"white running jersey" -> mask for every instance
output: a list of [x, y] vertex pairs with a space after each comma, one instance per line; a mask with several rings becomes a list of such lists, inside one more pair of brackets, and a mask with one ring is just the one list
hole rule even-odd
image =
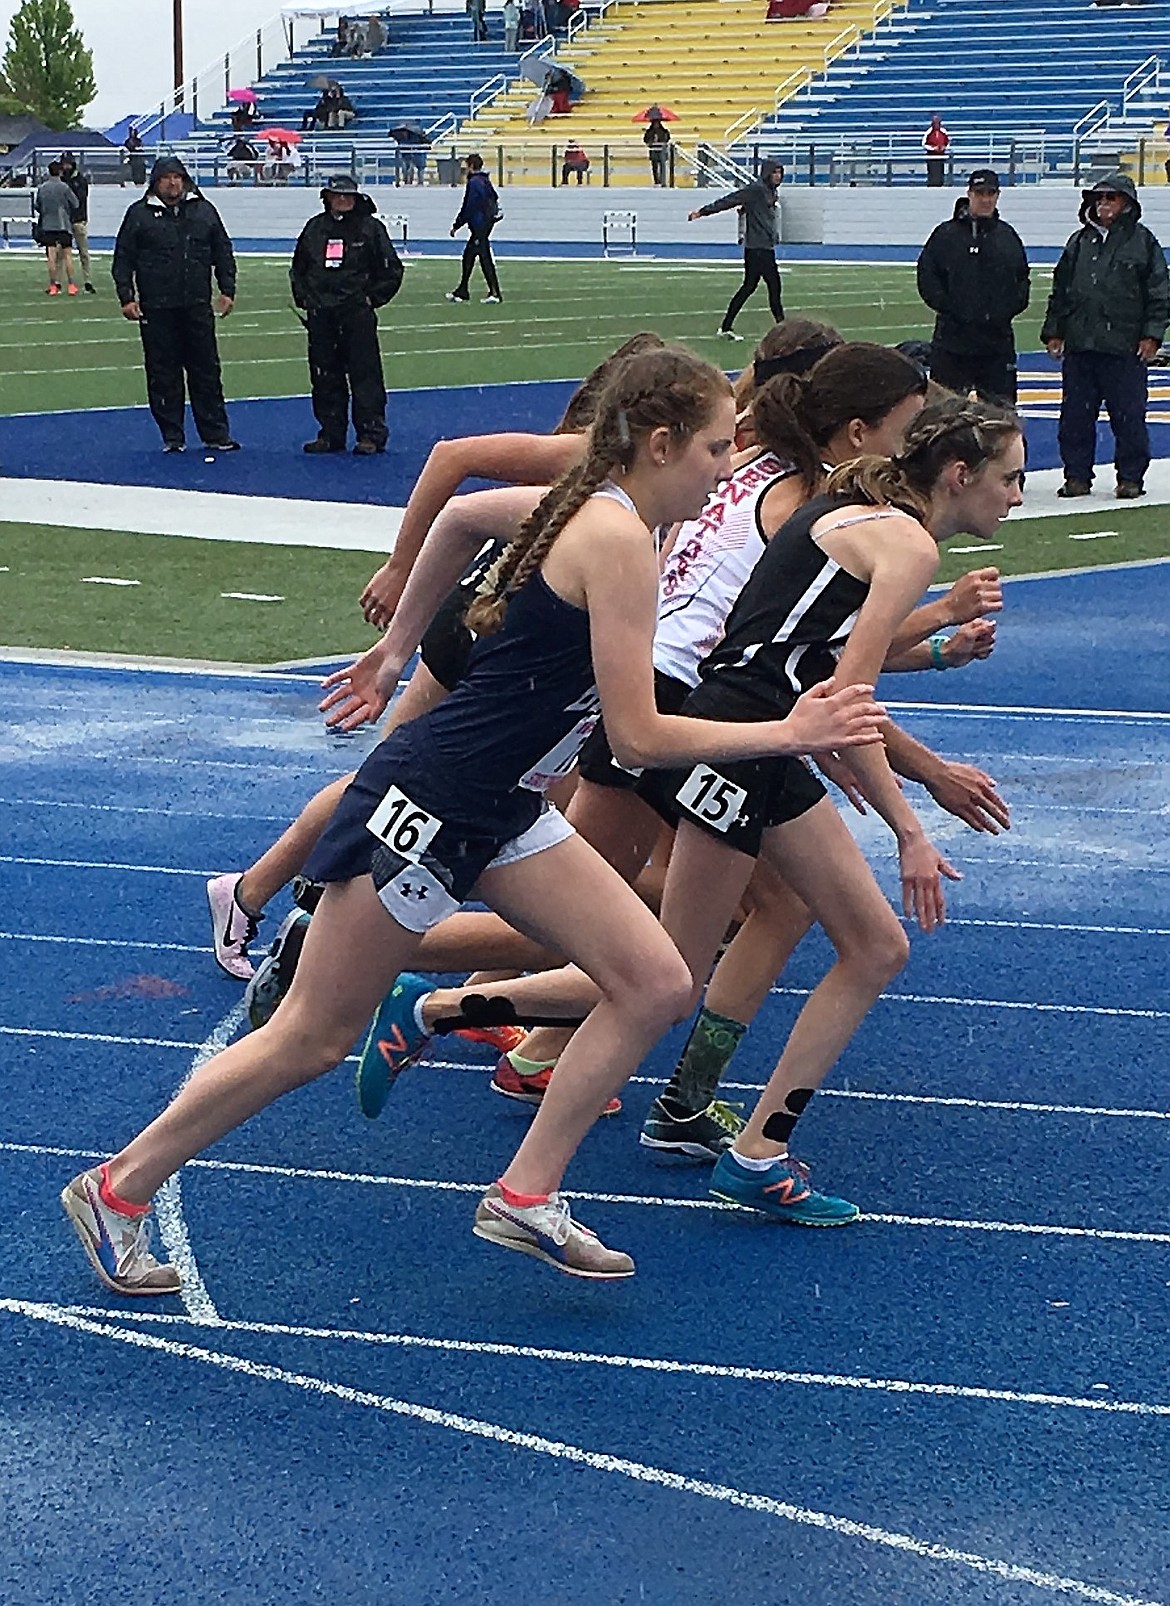
[[655, 669], [694, 688], [699, 682], [699, 665], [722, 639], [727, 616], [766, 546], [758, 515], [761, 499], [772, 485], [793, 473], [792, 465], [766, 450], [736, 470], [728, 481], [708, 499], [701, 517], [682, 525], [660, 580], [658, 620], [653, 651]]

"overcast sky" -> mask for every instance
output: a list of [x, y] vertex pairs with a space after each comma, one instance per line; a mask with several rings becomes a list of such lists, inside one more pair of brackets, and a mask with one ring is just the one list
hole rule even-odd
[[[78, 25], [93, 55], [98, 95], [82, 118], [87, 125], [103, 128], [125, 115], [142, 111], [161, 100], [172, 84], [171, 29], [173, 0], [71, 0]], [[214, 59], [278, 13], [280, 0], [184, 0], [185, 69], [188, 77], [208, 66]], [[11, 20], [21, 0], [0, 0], [0, 39], [6, 48]]]

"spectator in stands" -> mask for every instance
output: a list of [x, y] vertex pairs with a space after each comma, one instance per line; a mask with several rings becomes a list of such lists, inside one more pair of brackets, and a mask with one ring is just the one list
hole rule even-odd
[[505, 50], [510, 53], [517, 53], [519, 36], [521, 17], [521, 10], [517, 0], [505, 0], [503, 8], [504, 46]]
[[72, 223], [77, 213], [78, 203], [73, 191], [63, 178], [59, 161], [52, 161], [48, 168], [48, 177], [37, 189], [34, 200], [37, 222], [34, 237], [45, 249], [48, 273], [47, 295], [59, 296], [61, 292], [61, 269], [63, 264], [68, 280], [68, 295], [75, 296], [79, 293], [74, 273], [72, 250], [73, 242]]
[[330, 54], [334, 57], [339, 57], [348, 53], [349, 47], [349, 23], [347, 18], [342, 16], [339, 20], [335, 39], [331, 48]]
[[825, 16], [829, 10], [828, 0], [769, 0], [766, 17], [767, 21], [809, 17], [814, 19]]
[[135, 126], [130, 126], [122, 148], [126, 155], [131, 181], [135, 186], [144, 186], [147, 180], [146, 163], [145, 157], [141, 154], [143, 150], [143, 142]]
[[644, 144], [648, 147], [653, 182], [655, 186], [665, 187], [667, 183], [668, 155], [671, 139], [670, 133], [661, 120], [656, 117], [649, 121], [643, 135]]
[[359, 21], [355, 21], [350, 25], [347, 53], [351, 58], [359, 59], [367, 49], [367, 31], [365, 25]]
[[467, 8], [472, 21], [473, 38], [474, 42], [486, 42], [488, 38], [488, 29], [486, 19], [486, 0], [467, 0]]
[[986, 400], [1014, 406], [1017, 398], [1016, 354], [1012, 320], [1027, 308], [1030, 291], [1029, 268], [1023, 243], [1014, 229], [1000, 218], [997, 208], [1000, 191], [999, 175], [987, 168], [971, 173], [966, 196], [956, 203], [953, 217], [934, 229], [917, 260], [918, 295], [936, 314], [930, 369], [933, 380], [962, 395], [973, 391]]
[[405, 184], [424, 184], [429, 147], [429, 142], [418, 125], [404, 123], [391, 130], [390, 134], [397, 144], [399, 182]]
[[289, 279], [295, 304], [306, 311], [313, 409], [320, 431], [303, 449], [311, 455], [345, 451], [350, 412], [357, 438], [354, 453], [361, 456], [384, 452], [388, 435], [385, 418], [386, 398], [375, 309], [389, 302], [402, 285], [403, 266], [369, 196], [362, 194], [353, 175], [333, 175], [321, 192], [324, 210], [306, 223], [296, 244]]
[[316, 104], [302, 114], [301, 125], [301, 131], [308, 131], [315, 130], [319, 127], [329, 127], [328, 120], [333, 104], [328, 98], [329, 91], [327, 87], [321, 94]]
[[1157, 353], [1170, 322], [1170, 283], [1164, 249], [1141, 220], [1141, 208], [1133, 182], [1123, 173], [1113, 173], [1083, 193], [1079, 216], [1082, 227], [1070, 237], [1058, 262], [1041, 337], [1051, 357], [1064, 363], [1058, 442], [1065, 478], [1056, 495], [1066, 498], [1089, 496], [1092, 487], [1098, 411], [1104, 403], [1115, 440], [1116, 497], [1126, 499], [1141, 497], [1151, 454], [1147, 423], [1148, 365]]
[[932, 116], [930, 125], [923, 137], [922, 144], [927, 153], [926, 167], [927, 171], [927, 183], [929, 187], [943, 187], [945, 181], [946, 155], [950, 142], [950, 136], [942, 124], [940, 115], [936, 113]]
[[386, 42], [386, 30], [379, 16], [375, 15], [368, 19], [365, 32], [365, 45], [368, 53], [373, 54], [382, 49]]
[[488, 290], [484, 304], [499, 304], [503, 299], [490, 246], [490, 233], [501, 215], [497, 193], [484, 170], [482, 157], [477, 153], [470, 153], [466, 159], [467, 179], [461, 208], [450, 230], [451, 238], [465, 225], [469, 230], [470, 237], [463, 253], [460, 283], [455, 290], [447, 293], [446, 300], [453, 302], [468, 302], [471, 273], [478, 259]]
[[230, 181], [251, 178], [255, 181], [260, 180], [263, 164], [259, 149], [242, 135], [237, 135], [229, 147], [226, 175]]
[[231, 117], [231, 127], [234, 132], [243, 132], [255, 126], [260, 119], [259, 109], [257, 103], [253, 101], [236, 103], [233, 109]]
[[217, 210], [201, 196], [181, 161], [170, 156], [155, 161], [146, 195], [128, 208], [118, 232], [111, 271], [123, 316], [139, 325], [144, 354], [149, 405], [168, 453], [184, 451], [184, 374], [199, 436], [209, 448], [225, 451], [239, 450], [229, 433], [211, 303], [211, 280], [213, 269], [219, 291], [218, 312], [224, 318], [233, 310], [237, 269], [231, 243]]
[[268, 141], [267, 156], [262, 169], [262, 176], [275, 183], [286, 183], [299, 163], [299, 158], [290, 144], [279, 138], [273, 138]]
[[72, 220], [72, 236], [76, 245], [85, 293], [97, 294], [90, 276], [91, 259], [88, 244], [88, 204], [90, 180], [78, 167], [74, 153], [66, 151], [60, 158], [60, 176], [72, 191], [77, 201], [77, 209]]
[[758, 178], [742, 189], [689, 213], [688, 221], [734, 209], [743, 211], [744, 279], [729, 304], [717, 334], [725, 338], [738, 341], [744, 338], [733, 331], [734, 319], [762, 280], [766, 284], [773, 321], [779, 323], [784, 317], [780, 279], [775, 258], [775, 247], [779, 238], [778, 189], [784, 179], [784, 169], [779, 161], [768, 157], [761, 164]]
[[356, 118], [356, 111], [350, 98], [340, 85], [333, 83], [324, 89], [318, 102], [311, 113], [306, 113], [302, 121], [302, 128], [309, 126], [320, 126], [330, 129], [343, 129]]
[[575, 141], [571, 141], [566, 145], [563, 155], [561, 171], [561, 185], [569, 185], [570, 175], [575, 175], [577, 184], [582, 184], [591, 164], [588, 155]]
[[553, 68], [545, 77], [544, 92], [550, 99], [549, 115], [568, 115], [572, 109], [571, 95], [572, 81], [568, 73], [563, 68]]

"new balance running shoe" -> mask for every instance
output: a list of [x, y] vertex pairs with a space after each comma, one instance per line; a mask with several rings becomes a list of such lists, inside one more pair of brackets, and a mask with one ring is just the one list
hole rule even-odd
[[[535, 1107], [540, 1106], [556, 1066], [550, 1065], [531, 1075], [520, 1075], [506, 1054], [499, 1061], [490, 1083], [491, 1090], [504, 1097]], [[607, 1117], [617, 1115], [622, 1109], [621, 1100], [615, 1097], [608, 1100], [601, 1114]]]
[[729, 1151], [720, 1156], [711, 1179], [710, 1191], [715, 1197], [761, 1213], [775, 1221], [806, 1227], [840, 1227], [855, 1221], [860, 1213], [856, 1205], [837, 1197], [819, 1193], [812, 1188], [807, 1167], [789, 1156], [778, 1159], [764, 1172], [742, 1166]]
[[456, 1030], [453, 1035], [469, 1043], [490, 1047], [498, 1054], [505, 1055], [520, 1048], [528, 1035], [525, 1028], [511, 1025], [498, 1025], [500, 1026], [469, 1027]]
[[242, 877], [230, 873], [208, 879], [206, 886], [212, 921], [214, 956], [221, 969], [235, 978], [247, 981], [254, 975], [254, 968], [248, 957], [249, 944], [256, 938], [261, 915], [255, 915], [243, 908], [235, 897]]
[[733, 1144], [745, 1124], [736, 1107], [715, 1099], [703, 1110], [693, 1113], [664, 1095], [654, 1101], [645, 1119], [639, 1138], [642, 1145], [661, 1151], [679, 1154], [699, 1160], [718, 1160]]
[[244, 999], [251, 1027], [255, 1031], [268, 1022], [291, 987], [310, 922], [310, 916], [297, 908], [286, 916], [278, 930], [266, 958], [260, 963], [245, 990]]
[[493, 1184], [478, 1205], [473, 1230], [475, 1235], [497, 1245], [533, 1256], [567, 1275], [600, 1280], [625, 1278], [635, 1275], [634, 1260], [625, 1253], [608, 1249], [592, 1231], [572, 1219], [568, 1204], [554, 1191], [545, 1202], [521, 1208], [507, 1203], [498, 1184]]
[[433, 989], [433, 983], [420, 976], [405, 972], [398, 979], [379, 1007], [359, 1059], [355, 1082], [360, 1110], [370, 1120], [380, 1115], [393, 1084], [401, 1072], [423, 1056], [432, 1039], [417, 1023], [415, 1005]]
[[96, 1169], [78, 1174], [60, 1194], [62, 1204], [98, 1277], [112, 1291], [125, 1295], [146, 1296], [173, 1295], [181, 1291], [181, 1276], [176, 1267], [160, 1263], [150, 1250], [151, 1220], [149, 1213], [130, 1217], [107, 1206], [100, 1197], [101, 1171]]

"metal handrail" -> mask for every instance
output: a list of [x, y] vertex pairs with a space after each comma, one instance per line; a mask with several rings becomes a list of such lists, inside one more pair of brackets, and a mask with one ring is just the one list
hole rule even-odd
[[1072, 135], [1075, 140], [1095, 133], [1108, 123], [1112, 109], [1108, 101], [1103, 99], [1094, 105], [1073, 127]]
[[773, 97], [773, 115], [778, 113], [782, 104], [812, 83], [816, 75], [808, 68], [794, 70], [775, 90]]
[[848, 53], [849, 49], [859, 43], [862, 37], [861, 30], [854, 24], [850, 24], [824, 46], [822, 53], [823, 68], [827, 71], [832, 63]]
[[446, 113], [434, 123], [428, 126], [425, 131], [429, 140], [432, 145], [455, 134], [458, 128], [459, 120], [453, 113]]
[[547, 34], [519, 56], [517, 63], [518, 68], [522, 68], [524, 63], [534, 56], [540, 58], [551, 56], [555, 58], [557, 42], [553, 35]]
[[469, 99], [469, 116], [473, 117], [508, 88], [509, 79], [504, 74], [497, 74], [472, 93]]
[[1152, 85], [1159, 89], [1163, 62], [1158, 55], [1152, 54], [1124, 79], [1122, 87], [1122, 115], [1124, 116], [1130, 102], [1140, 93]]
[[748, 133], [762, 120], [763, 114], [756, 107], [743, 114], [724, 131], [722, 138], [724, 143], [731, 144]]

